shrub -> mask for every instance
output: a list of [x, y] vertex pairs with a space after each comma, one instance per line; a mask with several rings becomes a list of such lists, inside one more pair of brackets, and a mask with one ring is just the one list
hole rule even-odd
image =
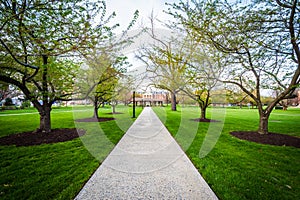
[[29, 108], [31, 105], [29, 100], [25, 100], [27, 101], [22, 102], [22, 104], [20, 108], [22, 109], [27, 108]]
[[4, 105], [6, 106], [10, 106], [14, 105], [12, 99], [10, 98], [6, 98], [5, 101]]
[[18, 108], [14, 105], [9, 105], [11, 106], [2, 106], [1, 109], [4, 110], [15, 110]]

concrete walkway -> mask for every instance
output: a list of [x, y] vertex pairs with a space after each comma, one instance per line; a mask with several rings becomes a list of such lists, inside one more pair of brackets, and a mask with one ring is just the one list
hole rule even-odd
[[146, 107], [135, 122], [129, 129], [110, 154], [89, 180], [80, 192], [75, 199], [78, 200], [87, 199], [91, 200], [100, 199], [195, 199], [217, 199], [217, 197], [204, 180], [188, 158], [150, 107]]

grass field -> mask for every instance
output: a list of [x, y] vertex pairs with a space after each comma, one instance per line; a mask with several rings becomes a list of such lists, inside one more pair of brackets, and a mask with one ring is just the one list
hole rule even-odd
[[[205, 179], [220, 199], [300, 199], [300, 149], [291, 147], [264, 145], [237, 139], [231, 136], [228, 132], [239, 130], [257, 130], [258, 120], [257, 110], [247, 109], [208, 109], [208, 117], [222, 121], [217, 123], [199, 123], [189, 120], [199, 117], [199, 110], [195, 107], [184, 107], [175, 112], [171, 112], [169, 107], [165, 108], [156, 107], [155, 111], [184, 150]], [[74, 119], [92, 117], [92, 107], [72, 107], [52, 109], [52, 128], [82, 128], [88, 131], [82, 138], [62, 143], [41, 145], [28, 147], [0, 146], [0, 199], [72, 199], [112, 149], [132, 123], [132, 108], [121, 107], [116, 110], [125, 114], [114, 115], [117, 120], [97, 123], [90, 123], [74, 122]], [[35, 130], [38, 126], [39, 117], [35, 110], [29, 110], [0, 111], [0, 137], [11, 134]], [[287, 111], [275, 110], [272, 114], [270, 120], [270, 131], [300, 137], [300, 109], [291, 109]], [[110, 108], [100, 108], [100, 117], [113, 117], [105, 113], [111, 112]], [[141, 113], [141, 108], [137, 108], [137, 114]]]
[[[84, 136], [67, 142], [26, 147], [4, 146], [0, 146], [0, 199], [73, 199], [95, 170], [109, 153], [125, 132], [129, 128], [133, 121], [131, 108], [121, 107], [116, 110], [125, 114], [114, 115], [117, 120], [97, 123], [84, 123], [74, 122], [74, 119], [92, 117], [92, 107], [77, 107], [73, 109], [70, 107], [53, 109], [51, 116], [53, 128], [83, 128], [88, 131]], [[39, 116], [33, 108], [28, 110], [13, 110], [0, 112], [0, 137], [11, 134], [34, 130], [38, 127], [39, 121]], [[111, 108], [101, 108], [99, 112], [101, 117], [113, 117], [105, 113], [111, 112]], [[137, 114], [141, 113], [141, 108], [137, 108]]]
[[[257, 110], [247, 109], [231, 109], [213, 108], [208, 110], [208, 117], [214, 116], [213, 119], [221, 120], [221, 122], [215, 123], [199, 123], [189, 120], [199, 117], [199, 110], [195, 107], [185, 107], [176, 112], [170, 111], [170, 108], [154, 108], [155, 111], [171, 133], [178, 142], [199, 171], [220, 199], [282, 199], [300, 199], [300, 149], [292, 147], [264, 145], [237, 139], [230, 135], [228, 132], [242, 130], [257, 130], [258, 124], [258, 115]], [[270, 131], [300, 137], [300, 108], [296, 109], [291, 109], [287, 111], [275, 110], [270, 117]]]

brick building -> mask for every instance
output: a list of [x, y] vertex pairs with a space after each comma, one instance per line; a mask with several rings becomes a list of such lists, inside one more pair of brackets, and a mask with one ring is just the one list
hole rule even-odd
[[[162, 92], [162, 91], [160, 92], [151, 92], [147, 93], [139, 92], [136, 93], [136, 97], [135, 99], [137, 107], [138, 105], [143, 106], [162, 106], [167, 103], [168, 103], [168, 93], [166, 92]], [[132, 98], [131, 101], [132, 103]]]

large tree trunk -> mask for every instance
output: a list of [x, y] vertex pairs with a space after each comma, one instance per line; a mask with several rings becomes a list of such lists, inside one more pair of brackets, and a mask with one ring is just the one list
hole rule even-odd
[[204, 106], [202, 107], [200, 107], [201, 112], [201, 116], [200, 119], [206, 119], [206, 107]]
[[116, 112], [116, 105], [113, 104], [112, 107], [112, 113], [115, 114]]
[[44, 133], [50, 133], [51, 131], [51, 114], [50, 116], [51, 110], [51, 106], [45, 105], [43, 105], [41, 110], [39, 111], [40, 117], [40, 124], [39, 131], [43, 132]]
[[[269, 106], [269, 109], [265, 110], [264, 111], [263, 106], [262, 104], [258, 104], [259, 116], [259, 124], [258, 133], [261, 134], [268, 134], [268, 122], [270, 114], [272, 110], [272, 105]], [[274, 105], [276, 105], [275, 103]]]
[[40, 131], [42, 131], [44, 133], [50, 133], [51, 131], [51, 118], [50, 114], [51, 110], [51, 105], [49, 102], [48, 80], [48, 57], [45, 55], [42, 56], [43, 60], [42, 81], [43, 104], [40, 108], [39, 110], [40, 116]]
[[94, 113], [93, 118], [99, 118], [98, 111], [98, 107], [94, 107]]
[[95, 100], [94, 103], [94, 111], [93, 118], [99, 118], [98, 111], [98, 101]]
[[176, 103], [176, 94], [177, 93], [173, 92], [171, 94], [171, 109], [172, 111], [176, 111], [177, 110]]
[[264, 114], [260, 115], [259, 127], [258, 132], [260, 134], [268, 134], [268, 126], [269, 114]]
[[118, 101], [116, 100], [112, 100], [111, 103], [112, 109], [112, 113], [115, 114], [116, 112], [116, 106], [118, 105]]

